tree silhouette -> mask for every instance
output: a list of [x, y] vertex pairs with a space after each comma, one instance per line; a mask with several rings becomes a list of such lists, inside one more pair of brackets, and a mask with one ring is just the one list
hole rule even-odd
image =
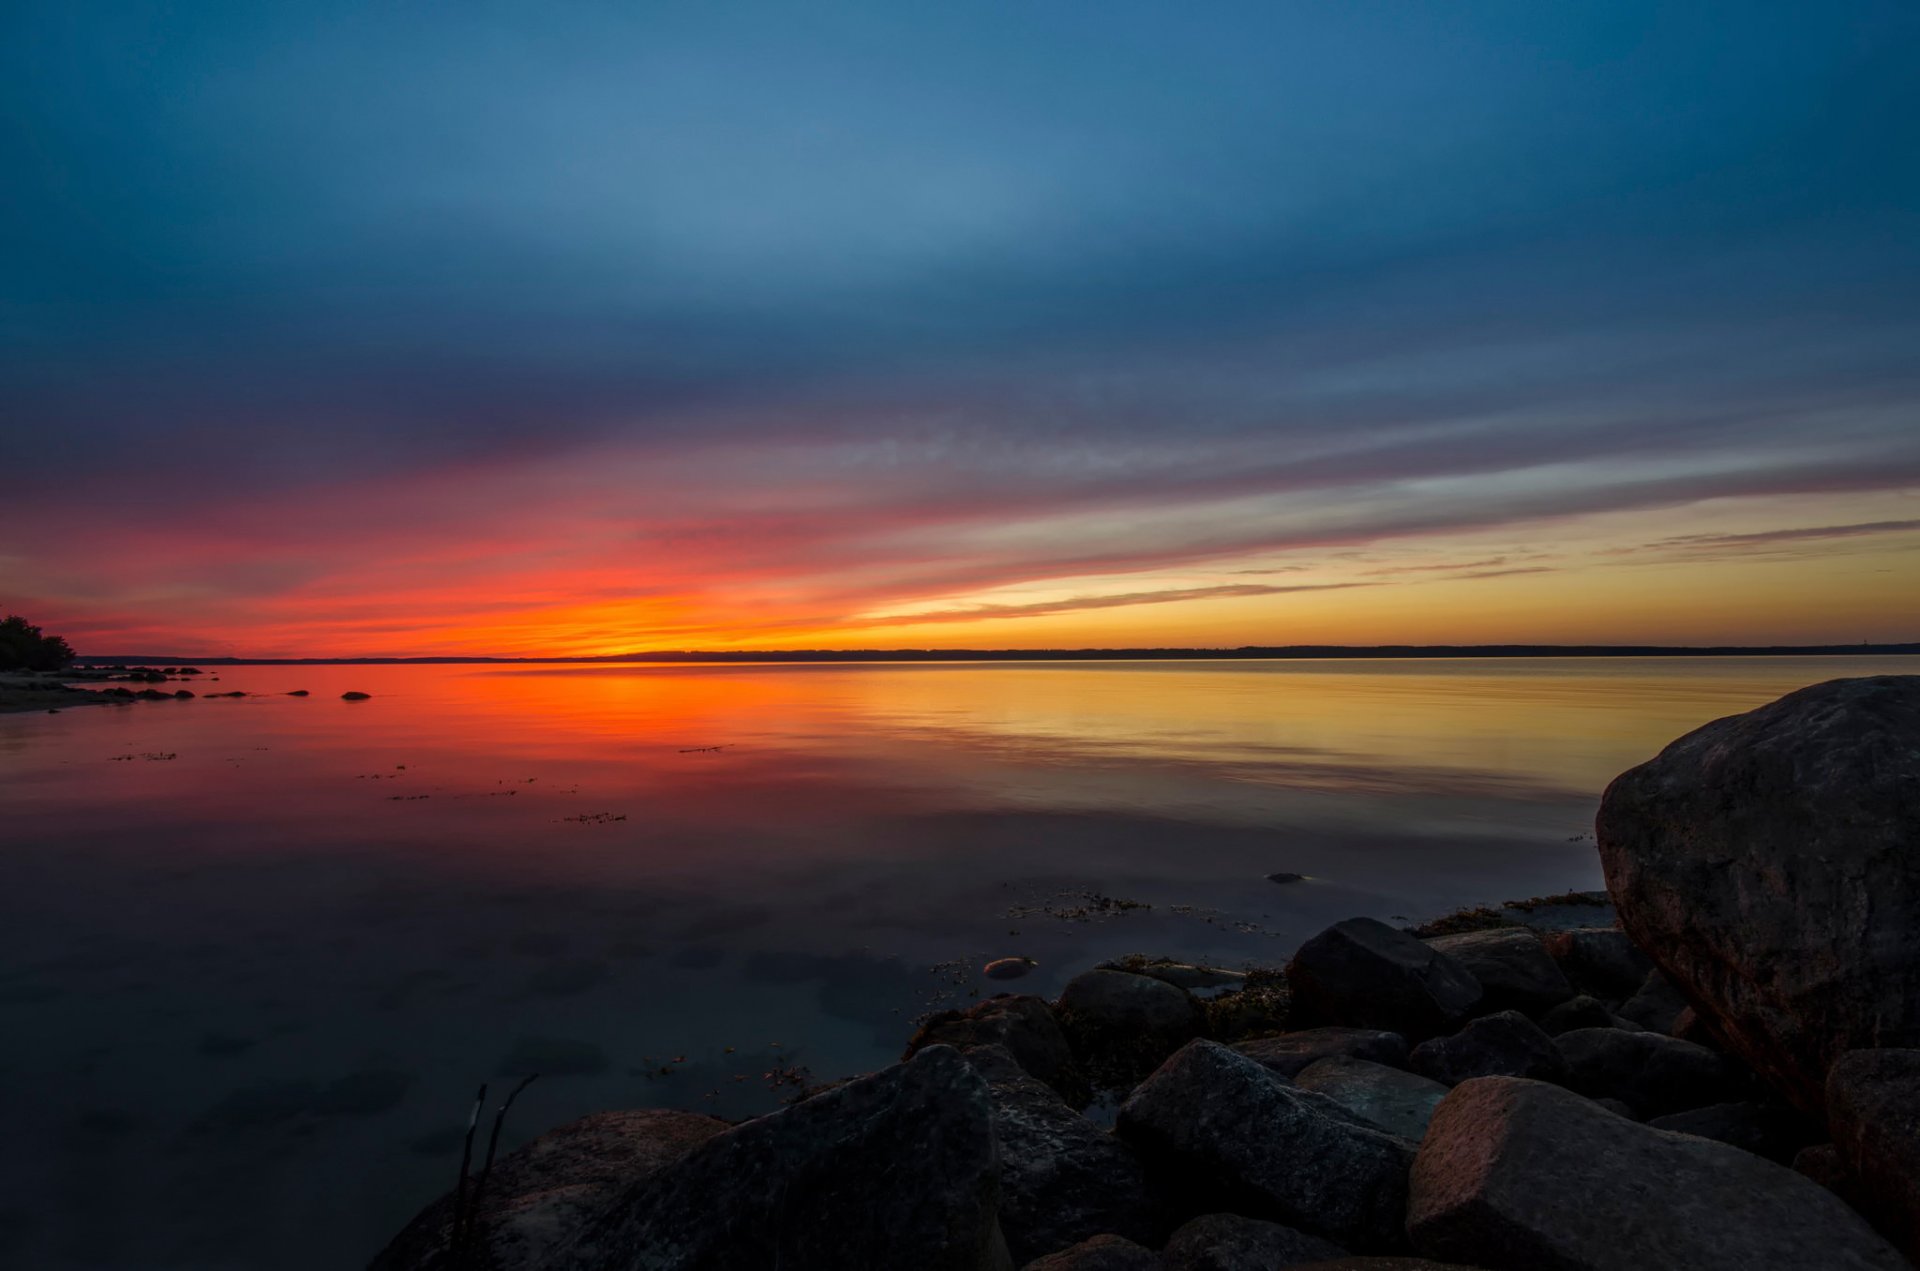
[[64, 637], [44, 635], [41, 628], [16, 615], [10, 615], [0, 621], [0, 670], [58, 671], [69, 665], [76, 656]]

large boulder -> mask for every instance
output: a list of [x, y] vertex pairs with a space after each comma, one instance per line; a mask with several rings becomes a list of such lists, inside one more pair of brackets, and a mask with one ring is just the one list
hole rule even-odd
[[1853, 1192], [1912, 1259], [1920, 1260], [1920, 1049], [1857, 1049], [1843, 1054], [1832, 1067], [1827, 1078], [1826, 1098], [1837, 1161]]
[[1114, 970], [1096, 969], [1075, 977], [1065, 986], [1054, 1008], [1075, 1054], [1099, 1085], [1128, 1085], [1150, 1071], [1175, 1050], [1201, 1033], [1205, 1016], [1199, 1004], [1188, 991], [1153, 977]]
[[1650, 1032], [1598, 1028], [1573, 1030], [1554, 1039], [1568, 1066], [1567, 1086], [1591, 1098], [1614, 1098], [1627, 1103], [1643, 1117], [1658, 1116], [1720, 1102], [1741, 1091], [1737, 1078], [1720, 1055], [1695, 1044]]
[[1507, 1010], [1475, 1020], [1451, 1037], [1431, 1039], [1412, 1050], [1409, 1066], [1416, 1072], [1448, 1086], [1479, 1076], [1511, 1076], [1563, 1083], [1569, 1078], [1568, 1064], [1552, 1038], [1519, 1011]]
[[1483, 987], [1482, 1010], [1514, 1009], [1535, 1015], [1575, 996], [1574, 988], [1535, 932], [1524, 928], [1495, 928], [1434, 937], [1425, 943], [1464, 966]]
[[496, 1161], [480, 1199], [463, 1259], [455, 1259], [450, 1248], [457, 1202], [452, 1192], [432, 1202], [371, 1261], [369, 1271], [425, 1271], [468, 1266], [495, 1271], [532, 1271], [625, 1187], [640, 1183], [728, 1126], [716, 1118], [679, 1111], [651, 1109], [599, 1113], [550, 1131]]
[[1466, 967], [1432, 946], [1374, 919], [1354, 917], [1332, 926], [1304, 943], [1284, 969], [1291, 989], [1294, 1018], [1303, 1023], [1393, 1030], [1414, 1041], [1454, 1030], [1472, 1014], [1483, 998], [1480, 983]]
[[965, 1050], [974, 1046], [1003, 1046], [1024, 1070], [1049, 1086], [1075, 1107], [1084, 1106], [1089, 1096], [1086, 1079], [1075, 1062], [1066, 1036], [1047, 1001], [1034, 996], [1001, 994], [977, 1003], [965, 1011], [944, 1011], [926, 1020], [911, 1038], [903, 1058], [908, 1058], [927, 1046], [942, 1044]]
[[1754, 1101], [1738, 1101], [1711, 1105], [1649, 1119], [1648, 1124], [1654, 1128], [1704, 1137], [1736, 1147], [1785, 1165], [1792, 1165], [1800, 1150], [1809, 1143], [1809, 1132], [1802, 1120], [1783, 1104]]
[[1347, 1057], [1395, 1067], [1404, 1067], [1408, 1059], [1407, 1041], [1401, 1034], [1383, 1030], [1331, 1026], [1295, 1031], [1238, 1043], [1232, 1048], [1284, 1077], [1292, 1078], [1322, 1058]]
[[956, 1050], [936, 1045], [895, 1066], [716, 1135], [642, 1182], [630, 1187], [544, 1266], [542, 1271], [714, 1271], [736, 1267], [913, 1267], [939, 1271], [1002, 1271], [1011, 1266], [996, 1220], [999, 1201], [998, 1166], [991, 1100], [986, 1083]]
[[1549, 932], [1543, 938], [1544, 947], [1577, 991], [1610, 1002], [1622, 1002], [1636, 993], [1654, 967], [1652, 960], [1636, 946], [1626, 932], [1616, 927], [1588, 927]]
[[1159, 1255], [1152, 1250], [1119, 1236], [1103, 1233], [1028, 1263], [1022, 1271], [1163, 1271], [1163, 1263]]
[[1648, 1268], [1686, 1268], [1690, 1271], [1906, 1271], [1902, 1257], [1838, 1198], [1789, 1169], [1711, 1140], [1657, 1130], [1621, 1118], [1558, 1086], [1493, 1076], [1457, 1086], [1437, 1111], [1412, 1172], [1408, 1228], [1419, 1253], [1501, 1271], [1644, 1271]]
[[1013, 1261], [1020, 1264], [1105, 1232], [1154, 1245], [1167, 1233], [1157, 1203], [1148, 1190], [1144, 1169], [1132, 1150], [1065, 1104], [1053, 1090], [1031, 1077], [1006, 1050], [998, 1046], [972, 1049], [965, 1057], [987, 1083], [1000, 1159], [1000, 1223]]
[[1331, 1056], [1306, 1067], [1295, 1078], [1296, 1086], [1325, 1096], [1361, 1119], [1393, 1135], [1416, 1142], [1423, 1136], [1433, 1111], [1447, 1092], [1447, 1087], [1434, 1080], [1393, 1067], [1344, 1056]]
[[1197, 1217], [1180, 1227], [1168, 1241], [1161, 1258], [1166, 1271], [1261, 1271], [1345, 1256], [1347, 1251], [1336, 1244], [1283, 1225], [1226, 1212]]
[[1293, 1226], [1363, 1251], [1403, 1248], [1406, 1175], [1413, 1145], [1336, 1111], [1337, 1104], [1297, 1088], [1255, 1061], [1215, 1043], [1199, 1040], [1186, 1046], [1139, 1086], [1120, 1108], [1115, 1129], [1163, 1176], [1222, 1207]]
[[1820, 1110], [1827, 1068], [1848, 1048], [1920, 1046], [1920, 733], [1920, 676], [1887, 676], [1826, 682], [1794, 693], [1746, 714], [1715, 721], [1670, 744], [1658, 757], [1617, 777], [1604, 794], [1596, 836], [1609, 886], [1625, 928], [1735, 1052], [1803, 1109]]

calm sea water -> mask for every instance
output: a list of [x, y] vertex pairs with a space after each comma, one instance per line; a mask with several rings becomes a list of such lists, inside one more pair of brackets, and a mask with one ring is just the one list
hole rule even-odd
[[[1823, 678], [1920, 671], [1920, 658], [680, 667], [238, 667], [194, 687], [258, 695], [0, 717], [0, 1055], [0, 1264], [51, 1268], [354, 1267], [451, 1178], [474, 1085], [538, 1069], [509, 1126], [507, 1144], [596, 1108], [669, 1104], [743, 1116], [775, 1106], [797, 1079], [865, 1071], [896, 1057], [916, 1013], [1003, 987], [978, 977], [985, 958], [1025, 953], [1039, 965], [1017, 988], [1046, 994], [1100, 959], [1135, 951], [1273, 963], [1324, 924], [1355, 913], [1416, 920], [1472, 903], [1601, 885], [1590, 820], [1605, 781], [1688, 729]], [[1147, 907], [1090, 909], [1097, 896]]]

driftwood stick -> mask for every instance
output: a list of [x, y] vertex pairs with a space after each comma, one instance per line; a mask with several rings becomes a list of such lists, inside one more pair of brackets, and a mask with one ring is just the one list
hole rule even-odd
[[467, 1191], [474, 1136], [478, 1120], [488, 1092], [488, 1086], [483, 1082], [478, 1089], [466, 1131], [461, 1162], [457, 1180], [453, 1218], [448, 1248], [450, 1265], [458, 1267], [461, 1256], [464, 1227], [468, 1205]]

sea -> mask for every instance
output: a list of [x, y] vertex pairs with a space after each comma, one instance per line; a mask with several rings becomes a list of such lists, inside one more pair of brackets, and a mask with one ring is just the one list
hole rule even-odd
[[[1866, 656], [867, 664], [210, 666], [186, 699], [0, 716], [0, 1264], [62, 1271], [357, 1267], [453, 1179], [475, 1089], [538, 1074], [510, 1113], [501, 1150], [596, 1109], [671, 1105], [738, 1119], [776, 1109], [800, 1088], [895, 1061], [920, 1015], [1007, 990], [1049, 995], [1099, 961], [1142, 952], [1235, 967], [1279, 964], [1317, 929], [1354, 914], [1413, 924], [1465, 906], [1603, 886], [1592, 820], [1607, 781], [1697, 726], [1832, 677], [1920, 672], [1920, 658]], [[987, 960], [1031, 958], [1024, 979], [985, 979]]]

